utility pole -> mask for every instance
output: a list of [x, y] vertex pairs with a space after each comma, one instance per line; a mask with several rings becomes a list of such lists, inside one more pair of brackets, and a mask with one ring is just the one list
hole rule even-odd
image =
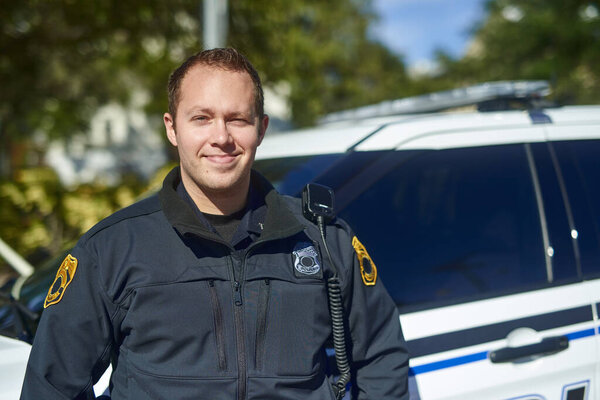
[[225, 47], [226, 45], [228, 26], [228, 0], [203, 0], [203, 43], [204, 49], [208, 49]]

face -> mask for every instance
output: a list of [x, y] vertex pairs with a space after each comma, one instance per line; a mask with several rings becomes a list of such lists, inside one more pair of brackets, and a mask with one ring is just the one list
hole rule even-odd
[[185, 188], [202, 196], [227, 196], [246, 195], [248, 188], [251, 168], [257, 148], [264, 136], [268, 123], [268, 117], [264, 116], [261, 121], [255, 110], [254, 86], [251, 78], [246, 72], [234, 72], [200, 65], [191, 68], [185, 76], [181, 84], [181, 93], [175, 121], [169, 113], [164, 115], [164, 121], [169, 141], [178, 148], [182, 178]]

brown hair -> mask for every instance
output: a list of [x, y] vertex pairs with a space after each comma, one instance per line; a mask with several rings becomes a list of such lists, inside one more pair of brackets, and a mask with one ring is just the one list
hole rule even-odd
[[260, 78], [257, 71], [246, 57], [235, 49], [231, 48], [216, 48], [200, 52], [190, 57], [174, 71], [170, 75], [168, 83], [168, 109], [174, 121], [181, 94], [181, 84], [185, 76], [190, 69], [197, 65], [203, 65], [235, 72], [247, 72], [250, 76], [254, 84], [255, 98], [255, 110], [258, 116], [261, 121], [264, 114], [264, 96]]

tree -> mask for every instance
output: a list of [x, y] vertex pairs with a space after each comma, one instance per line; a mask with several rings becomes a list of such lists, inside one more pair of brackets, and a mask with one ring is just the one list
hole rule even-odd
[[[35, 263], [49, 253], [56, 253], [68, 246], [97, 220], [132, 201], [145, 186], [136, 181], [116, 188], [89, 185], [64, 189], [53, 172], [36, 163], [45, 149], [33, 150], [37, 134], [52, 138], [60, 138], [84, 131], [90, 118], [98, 107], [109, 102], [132, 103], [140, 92], [146, 95], [146, 111], [152, 115], [161, 115], [167, 108], [166, 85], [169, 73], [187, 57], [201, 49], [201, 0], [142, 0], [83, 2], [68, 0], [29, 0], [5, 2], [0, 15], [0, 74], [2, 85], [0, 98], [0, 236], [20, 253]], [[367, 29], [373, 18], [369, 0], [334, 0], [325, 2], [313, 0], [230, 0], [228, 45], [237, 47], [253, 61], [267, 86], [285, 82], [289, 87], [293, 121], [298, 125], [311, 125], [321, 114], [410, 94], [411, 87], [406, 77], [402, 61], [381, 45], [370, 40]], [[32, 164], [37, 168], [23, 168]]]
[[259, 70], [264, 73], [266, 83], [285, 81], [291, 85], [290, 101], [293, 121], [296, 125], [303, 126], [313, 124], [317, 117], [329, 112], [397, 97], [408, 92], [408, 81], [402, 61], [382, 45], [369, 39], [366, 30], [375, 17], [371, 12], [371, 3], [367, 0], [334, 0], [326, 2], [318, 1], [257, 0], [253, 1], [231, 1], [230, 44], [249, 54]]
[[[39, 132], [52, 137], [62, 137], [84, 130], [97, 107], [112, 100], [126, 104], [134, 99], [133, 94], [142, 90], [149, 100], [146, 106], [148, 113], [162, 113], [166, 108], [165, 86], [169, 72], [186, 57], [201, 49], [200, 28], [201, 0], [145, 0], [78, 2], [70, 0], [30, 0], [6, 2], [0, 15], [0, 73], [3, 85], [0, 95], [0, 141], [12, 154], [12, 170], [26, 162], [17, 149]], [[393, 96], [406, 85], [403, 63], [385, 48], [367, 39], [367, 28], [372, 19], [369, 0], [297, 1], [275, 0], [230, 0], [229, 45], [237, 47], [250, 57], [262, 74], [266, 85], [286, 81], [291, 87], [290, 100], [294, 122], [300, 125], [311, 124], [320, 114]], [[0, 152], [0, 170], [7, 170], [6, 154]]]
[[487, 3], [488, 16], [474, 31], [474, 41], [470, 52], [460, 60], [454, 60], [441, 53], [439, 60], [446, 70], [444, 76], [466, 84], [481, 81], [512, 79], [545, 79], [552, 82], [554, 90], [554, 96], [560, 101], [568, 103], [600, 102], [600, 23], [598, 3], [582, 0], [492, 0]]
[[[84, 130], [91, 115], [97, 107], [111, 100], [127, 103], [136, 89], [156, 90], [160, 78], [162, 95], [168, 72], [188, 54], [199, 47], [196, 22], [191, 16], [198, 8], [192, 1], [134, 1], [78, 2], [67, 0], [6, 2], [0, 15], [1, 34], [0, 39], [0, 71], [3, 87], [0, 93], [0, 139], [4, 149], [13, 152], [12, 169], [21, 166], [24, 160], [15, 160], [14, 153], [19, 144], [30, 139], [38, 132], [51, 137], [66, 136]], [[166, 96], [155, 96], [149, 104], [151, 110], [166, 109]]]

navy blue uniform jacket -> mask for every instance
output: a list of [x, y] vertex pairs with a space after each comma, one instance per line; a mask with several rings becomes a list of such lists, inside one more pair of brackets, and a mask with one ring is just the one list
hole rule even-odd
[[[326, 370], [326, 348], [331, 331], [325, 280], [331, 270], [317, 228], [302, 217], [300, 200], [278, 194], [265, 179], [253, 171], [251, 187], [264, 195], [267, 210], [262, 234], [243, 251], [236, 251], [199, 221], [193, 210], [175, 191], [180, 179], [177, 167], [167, 177], [159, 194], [141, 201], [112, 215], [98, 224], [83, 236], [71, 253], [76, 261], [76, 269], [67, 286], [44, 311], [33, 345], [22, 392], [21, 400], [82, 399], [108, 365], [112, 362], [111, 395], [113, 400], [134, 399], [198, 400], [233, 399], [334, 399]], [[379, 279], [370, 287], [363, 283], [357, 256], [352, 245], [353, 234], [343, 221], [335, 220], [327, 226], [327, 241], [340, 273], [348, 329], [349, 353], [352, 364], [352, 392], [354, 398], [378, 400], [407, 398], [408, 358], [396, 308]], [[295, 250], [303, 254], [317, 254], [317, 266], [295, 267]]]

